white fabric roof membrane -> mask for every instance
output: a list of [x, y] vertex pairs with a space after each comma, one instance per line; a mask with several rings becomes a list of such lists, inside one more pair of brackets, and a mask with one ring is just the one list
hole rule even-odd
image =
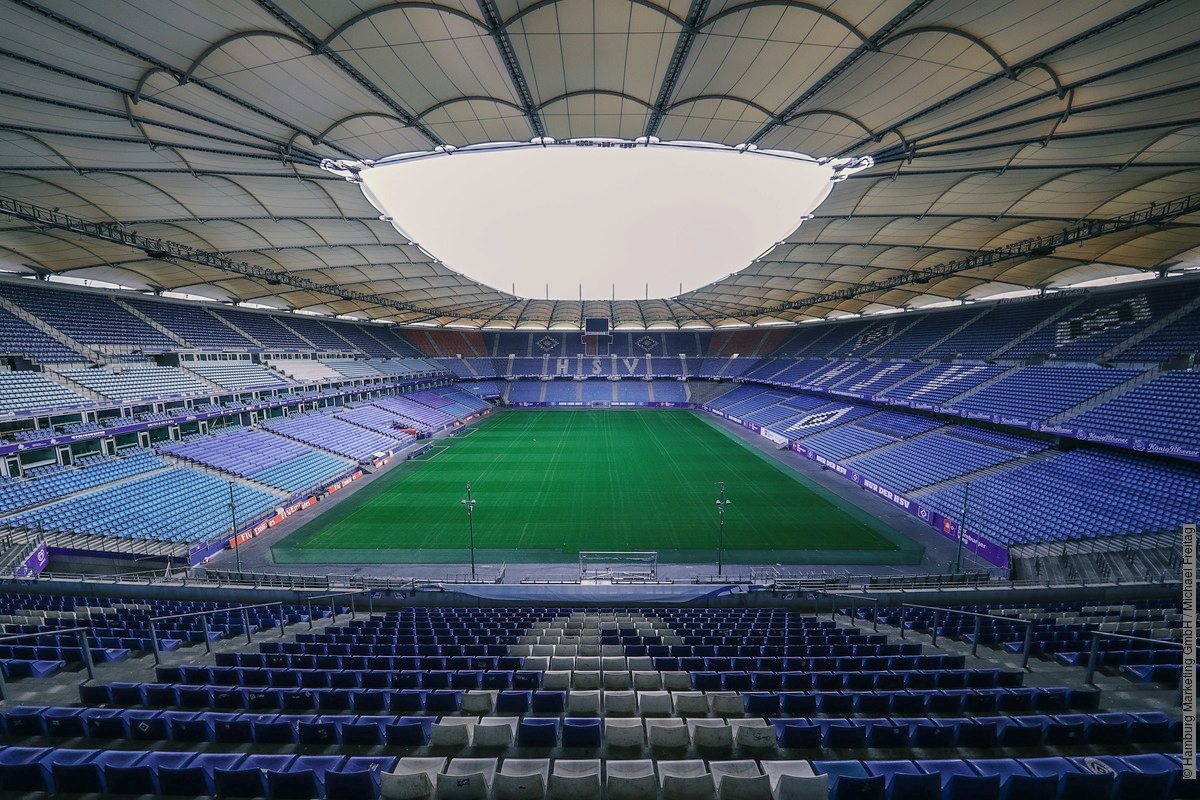
[[[605, 303], [615, 325], [680, 327], [767, 324], [904, 308], [1099, 279], [1195, 268], [1200, 234], [1192, 208], [1167, 220], [917, 283], [909, 273], [1023, 240], [1200, 194], [1200, 19], [1189, 2], [894, 0], [754, 3], [735, 0], [492, 0], [377, 3], [364, 0], [161, 0], [156, 3], [25, 0], [0, 6], [0, 198], [100, 222], [313, 281], [324, 290], [274, 283], [183, 260], [169, 262], [140, 251], [0, 214], [0, 270], [57, 275], [296, 309], [313, 309], [409, 323], [520, 327], [582, 322], [585, 306], [577, 300], [546, 301], [537, 287], [509, 292], [517, 277], [488, 286], [441, 263], [397, 232], [352, 183], [319, 168], [322, 161], [373, 162], [400, 153], [518, 141], [583, 138], [687, 140], [803, 153], [818, 159], [871, 157], [875, 165], [850, 177], [764, 258], [738, 257], [703, 287], [663, 289], [662, 296]], [[695, 224], [672, 233], [717, 252], [721, 231]], [[662, 197], [690, 194], [685, 181], [662, 180]], [[861, 291], [862, 283], [902, 277], [887, 290]]]

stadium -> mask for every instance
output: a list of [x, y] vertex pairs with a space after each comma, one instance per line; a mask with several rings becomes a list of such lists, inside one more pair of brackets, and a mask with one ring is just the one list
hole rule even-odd
[[584, 0], [35, 2], [15, 0], [0, 9], [0, 794], [27, 798], [85, 795], [347, 799], [842, 800], [1149, 800], [1200, 796], [1195, 776], [1195, 525], [1200, 515], [1200, 17], [1186, 0], [1086, 2]]

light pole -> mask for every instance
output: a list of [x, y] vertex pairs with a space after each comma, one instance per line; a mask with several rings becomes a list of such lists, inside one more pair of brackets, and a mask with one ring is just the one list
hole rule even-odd
[[229, 493], [230, 497], [229, 506], [231, 514], [231, 520], [237, 570], [240, 573], [242, 569], [242, 563], [240, 557], [240, 550], [238, 536], [236, 517], [236, 506], [234, 498], [234, 486], [233, 481], [229, 481]]
[[716, 502], [718, 508], [719, 520], [718, 559], [718, 577], [721, 577], [723, 573], [723, 540], [724, 514], [725, 506], [729, 505], [731, 501], [726, 500], [724, 496], [725, 490], [725, 482], [719, 482], [720, 492], [720, 498]]
[[471, 578], [473, 582], [476, 578], [473, 528], [473, 507], [476, 501], [471, 498], [471, 485], [469, 481], [466, 484], [467, 497], [459, 502], [466, 507], [468, 519], [471, 567]]
[[962, 551], [963, 539], [966, 528], [968, 505], [970, 482], [964, 483], [964, 492], [963, 509], [959, 525], [957, 555], [955, 569], [955, 575], [961, 571]]

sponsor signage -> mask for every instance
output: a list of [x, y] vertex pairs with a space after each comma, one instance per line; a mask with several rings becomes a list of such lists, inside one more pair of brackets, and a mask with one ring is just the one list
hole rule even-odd
[[44, 541], [33, 551], [15, 571], [15, 577], [20, 578], [32, 578], [44, 571], [48, 563], [48, 550]]
[[[845, 477], [925, 522], [950, 539], [958, 540], [958, 524], [935, 510], [924, 507], [915, 501], [848, 468], [811, 450], [795, 441], [790, 441], [789, 449], [800, 454]], [[968, 529], [962, 537], [963, 547], [996, 566], [1008, 568], [1008, 554], [1006, 548]]]

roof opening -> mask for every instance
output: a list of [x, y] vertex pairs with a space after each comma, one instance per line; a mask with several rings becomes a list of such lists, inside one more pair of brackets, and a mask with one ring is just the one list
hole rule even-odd
[[524, 297], [568, 300], [661, 298], [685, 293], [741, 270], [790, 235], [828, 195], [834, 182], [870, 165], [870, 159], [817, 160], [797, 153], [703, 143], [583, 139], [571, 141], [493, 144], [400, 155], [375, 163], [326, 162], [325, 168], [362, 183], [364, 193], [401, 234], [448, 267], [497, 290]]

